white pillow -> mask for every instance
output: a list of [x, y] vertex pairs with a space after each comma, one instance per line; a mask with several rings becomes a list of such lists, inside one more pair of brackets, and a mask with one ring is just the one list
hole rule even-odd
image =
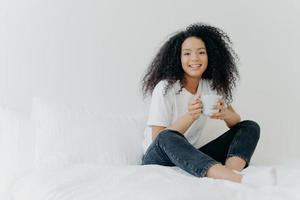
[[146, 115], [142, 114], [128, 114], [106, 115], [102, 113], [89, 112], [83, 109], [75, 109], [68, 106], [53, 101], [45, 100], [38, 98], [34, 98], [33, 103], [33, 113], [36, 135], [36, 143], [35, 147], [36, 157], [36, 166], [40, 168], [60, 167], [76, 163], [94, 163], [106, 165], [115, 164], [140, 164], [143, 153], [142, 147], [143, 133], [146, 121]]
[[32, 126], [30, 117], [30, 113], [27, 113], [2, 107], [0, 105], [0, 199], [10, 199], [9, 195], [8, 190], [15, 180], [20, 177], [24, 175], [28, 172], [33, 169], [34, 165], [34, 134]]

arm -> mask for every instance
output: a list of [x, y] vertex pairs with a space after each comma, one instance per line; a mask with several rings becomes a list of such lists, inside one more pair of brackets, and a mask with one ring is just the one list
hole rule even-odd
[[218, 104], [216, 106], [217, 109], [219, 109], [219, 112], [211, 115], [210, 118], [215, 119], [217, 119], [224, 120], [227, 126], [230, 128], [232, 127], [241, 121], [241, 118], [239, 114], [235, 112], [235, 111], [231, 105], [230, 105], [226, 107], [225, 108], [225, 104], [224, 100], [220, 100]]
[[184, 134], [189, 127], [191, 126], [194, 121], [198, 119], [202, 112], [202, 105], [199, 94], [189, 103], [188, 107], [188, 111], [181, 117], [177, 119], [174, 123], [167, 127], [159, 126], [151, 126], [152, 128], [152, 139], [154, 140], [159, 133], [164, 130], [167, 129], [178, 131], [179, 133]]
[[230, 128], [232, 127], [241, 121], [241, 118], [239, 114], [235, 112], [235, 110], [231, 107], [233, 106], [228, 106], [226, 110], [225, 108], [225, 112], [226, 114], [224, 115], [224, 119], [223, 119], [228, 127]]
[[177, 120], [171, 125], [167, 127], [159, 126], [151, 126], [152, 128], [152, 139], [154, 140], [160, 132], [166, 129], [175, 130], [181, 133], [182, 134], [184, 134], [186, 131], [191, 125], [195, 120], [191, 117], [189, 113], [187, 113], [181, 117]]

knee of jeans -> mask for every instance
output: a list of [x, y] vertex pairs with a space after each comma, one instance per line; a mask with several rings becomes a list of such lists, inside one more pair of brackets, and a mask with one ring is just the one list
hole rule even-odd
[[163, 144], [164, 143], [170, 141], [172, 138], [181, 137], [178, 132], [171, 130], [166, 130], [158, 134], [157, 139], [156, 137], [156, 142], [159, 143]]
[[244, 120], [246, 121], [242, 121], [241, 124], [242, 126], [246, 126], [250, 128], [248, 129], [251, 129], [251, 132], [256, 139], [257, 137], [257, 141], [260, 137], [260, 127], [257, 122], [250, 120]]

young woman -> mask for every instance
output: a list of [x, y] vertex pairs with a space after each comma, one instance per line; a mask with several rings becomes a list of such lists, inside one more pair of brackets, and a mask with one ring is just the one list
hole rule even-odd
[[[143, 95], [152, 94], [148, 120], [145, 132], [144, 154], [142, 162], [143, 165], [154, 164], [169, 166], [177, 166], [197, 177], [210, 177], [218, 179], [224, 179], [236, 182], [242, 182], [243, 174], [239, 172], [247, 167], [253, 154], [260, 136], [260, 127], [256, 122], [248, 120], [242, 121], [239, 115], [231, 105], [232, 99], [232, 91], [236, 85], [236, 81], [239, 77], [236, 65], [236, 55], [231, 46], [231, 42], [227, 34], [218, 28], [199, 23], [190, 25], [184, 30], [176, 33], [165, 42], [151, 63], [142, 81]], [[228, 131], [216, 139], [201, 147], [196, 146], [202, 132], [207, 117], [202, 114], [202, 105], [201, 96], [206, 94], [217, 94], [222, 96], [215, 106], [218, 111], [209, 116], [212, 119], [224, 120], [229, 129]]]

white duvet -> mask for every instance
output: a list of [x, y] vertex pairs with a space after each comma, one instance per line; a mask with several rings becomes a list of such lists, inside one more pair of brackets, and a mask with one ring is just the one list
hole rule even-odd
[[30, 174], [17, 181], [11, 191], [15, 200], [116, 200], [186, 200], [193, 199], [230, 200], [265, 199], [272, 200], [281, 199], [288, 200], [286, 199], [300, 200], [300, 163], [292, 163], [289, 165], [276, 165], [278, 185], [272, 187], [268, 186], [256, 189], [240, 184], [222, 180], [216, 180], [208, 178], [198, 178], [190, 175], [177, 167], [167, 167], [155, 165], [139, 166], [98, 166], [94, 165], [80, 164], [54, 170], [40, 170]]

